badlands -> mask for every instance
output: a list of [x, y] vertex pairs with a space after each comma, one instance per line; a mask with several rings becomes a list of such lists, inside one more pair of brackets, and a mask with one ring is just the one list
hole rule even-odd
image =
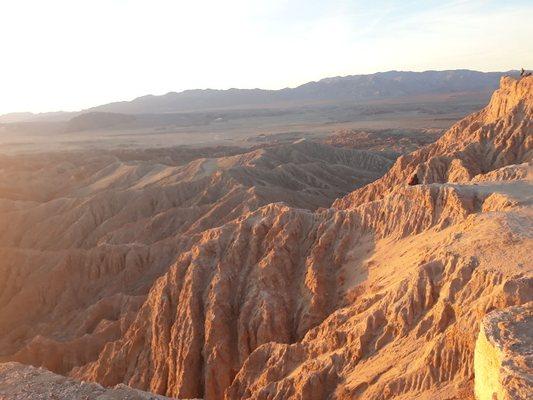
[[[247, 148], [217, 147], [208, 152], [182, 155], [179, 148], [55, 152], [2, 155], [0, 166], [0, 399], [66, 399], [163, 398], [219, 400], [426, 399], [533, 399], [533, 76], [517, 79], [504, 76], [487, 106], [454, 124], [439, 139], [397, 159], [375, 149], [376, 135], [366, 135], [371, 145], [366, 151], [341, 144], [356, 141], [346, 132], [328, 142], [305, 140]], [[396, 154], [417, 145], [413, 139], [406, 145], [393, 141]]]

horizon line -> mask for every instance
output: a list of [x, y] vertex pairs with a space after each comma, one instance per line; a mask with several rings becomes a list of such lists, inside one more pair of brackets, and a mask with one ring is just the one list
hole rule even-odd
[[328, 79], [345, 78], [360, 76], [367, 76], [391, 73], [414, 73], [443, 72], [461, 71], [476, 72], [485, 74], [498, 73], [515, 73], [520, 71], [517, 69], [511, 69], [499, 71], [489, 70], [490, 71], [465, 68], [457, 68], [455, 69], [428, 69], [419, 71], [413, 70], [398, 70], [394, 69], [369, 73], [351, 74], [344, 75], [328, 76], [314, 80], [307, 81], [293, 86], [286, 86], [275, 89], [271, 89], [256, 87], [240, 87], [214, 88], [210, 87], [202, 88], [192, 88], [175, 91], [170, 91], [159, 94], [155, 94], [151, 93], [137, 96], [126, 100], [119, 100], [107, 102], [86, 108], [69, 110], [65, 109], [35, 112], [31, 111], [15, 111], [0, 114], [0, 117], [13, 116], [20, 114], [29, 114], [36, 116], [47, 114], [74, 113], [88, 111], [96, 107], [130, 102], [147, 97], [159, 97], [174, 94], [181, 94], [186, 92], [203, 91], [212, 91], [249, 90], [270, 91], [274, 92], [278, 91], [296, 89], [302, 86], [312, 83], [317, 83]]

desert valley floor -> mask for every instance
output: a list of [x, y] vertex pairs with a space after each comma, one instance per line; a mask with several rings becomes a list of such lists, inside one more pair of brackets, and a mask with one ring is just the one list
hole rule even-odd
[[[350, 120], [328, 128], [335, 135], [324, 134], [324, 118], [300, 135], [301, 123], [292, 115], [293, 132], [271, 128], [272, 135], [238, 136], [238, 143], [218, 141], [182, 147], [180, 140], [165, 145], [164, 131], [131, 146], [96, 149], [97, 138], [84, 134], [91, 147], [69, 146], [68, 151], [35, 151], [35, 145], [24, 153], [9, 141], [0, 159], [0, 399], [135, 399], [284, 400], [361, 399], [370, 400], [533, 399], [533, 76], [517, 79], [505, 76], [485, 107], [476, 112], [470, 102], [464, 109], [471, 113], [452, 125], [448, 120], [427, 127], [425, 114], [411, 126], [373, 121], [365, 130]], [[446, 118], [461, 114], [447, 97]]]

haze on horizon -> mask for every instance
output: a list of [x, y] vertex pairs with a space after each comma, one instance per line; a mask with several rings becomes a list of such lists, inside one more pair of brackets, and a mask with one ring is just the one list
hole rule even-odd
[[391, 70], [411, 70], [415, 71], [465, 68], [486, 71], [500, 71], [533, 66], [533, 51], [531, 47], [533, 3], [523, 0], [513, 0], [504, 3], [492, 0], [454, 1], [376, 1], [372, 3], [352, 0], [313, 1], [293, 0], [170, 1], [108, 0], [81, 1], [75, 0], [19, 0], [0, 3], [0, 45], [2, 57], [0, 65], [0, 113], [31, 111], [77, 110], [112, 101], [126, 100], [143, 95], [198, 88], [226, 89], [231, 87], [277, 89], [327, 77]]

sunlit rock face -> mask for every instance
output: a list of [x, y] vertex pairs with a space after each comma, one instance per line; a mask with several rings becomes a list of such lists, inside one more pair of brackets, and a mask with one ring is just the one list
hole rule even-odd
[[533, 303], [529, 302], [521, 306], [512, 307], [490, 313], [483, 319], [476, 344], [474, 365], [475, 375], [475, 394], [477, 400], [510, 400], [529, 399], [533, 394]]

